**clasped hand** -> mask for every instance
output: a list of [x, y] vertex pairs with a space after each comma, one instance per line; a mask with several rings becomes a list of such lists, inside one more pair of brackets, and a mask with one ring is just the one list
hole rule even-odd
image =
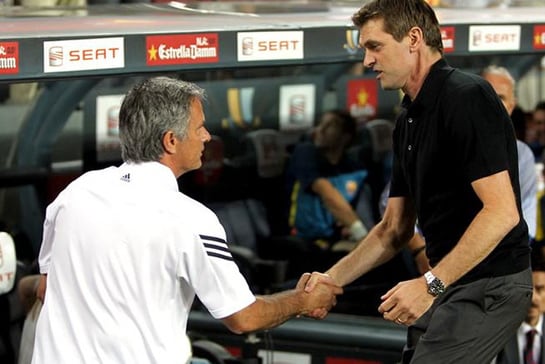
[[[400, 282], [381, 297], [382, 302], [378, 309], [384, 319], [404, 325], [411, 325], [427, 311], [431, 307], [434, 298], [427, 291], [427, 286], [422, 277], [412, 280]], [[311, 293], [318, 287], [323, 285], [336, 286], [335, 282], [329, 275], [317, 272], [313, 272], [311, 276], [306, 278], [305, 291]], [[328, 311], [323, 308], [317, 308], [307, 314], [307, 316], [320, 319], [325, 317]], [[303, 280], [303, 276], [299, 283]]]
[[[296, 289], [303, 292], [303, 296], [305, 299], [305, 309], [303, 315], [317, 319], [322, 319], [326, 317], [328, 313], [337, 303], [336, 296], [343, 293], [343, 289], [334, 282], [332, 278], [325, 274], [314, 272], [312, 274], [308, 273], [304, 273], [301, 277], [297, 284]], [[314, 281], [311, 289], [308, 289], [311, 277], [314, 277]]]

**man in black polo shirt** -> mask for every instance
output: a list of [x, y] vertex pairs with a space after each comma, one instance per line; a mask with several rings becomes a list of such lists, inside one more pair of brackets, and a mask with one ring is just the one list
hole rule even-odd
[[[405, 245], [414, 232], [414, 225], [417, 218], [426, 241], [426, 252], [432, 268], [422, 277], [400, 283], [384, 294], [379, 309], [385, 319], [409, 326], [406, 348], [403, 353], [403, 363], [434, 364], [457, 363], [489, 363], [515, 331], [524, 318], [531, 301], [532, 290], [527, 226], [522, 218], [515, 134], [508, 114], [493, 89], [480, 77], [450, 68], [444, 58], [440, 30], [434, 11], [424, 0], [370, 0], [351, 18], [360, 31], [360, 44], [365, 50], [363, 65], [377, 73], [377, 79], [384, 89], [402, 90], [405, 94], [394, 132], [394, 160], [390, 194], [383, 220], [372, 229], [356, 248], [327, 271], [331, 280], [342, 286], [389, 259]], [[315, 275], [306, 286], [310, 290], [320, 277]]]

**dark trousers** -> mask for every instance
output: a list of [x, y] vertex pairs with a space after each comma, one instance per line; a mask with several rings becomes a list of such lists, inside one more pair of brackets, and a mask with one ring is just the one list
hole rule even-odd
[[526, 315], [532, 299], [532, 277], [530, 268], [518, 273], [499, 277], [480, 279], [470, 283], [455, 285], [449, 288], [416, 323], [408, 328], [407, 343], [403, 351], [402, 364], [444, 364], [453, 363], [476, 364], [489, 363], [515, 333]]

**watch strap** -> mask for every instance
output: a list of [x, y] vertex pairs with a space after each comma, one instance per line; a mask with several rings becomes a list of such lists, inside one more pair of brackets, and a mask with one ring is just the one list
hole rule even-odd
[[429, 271], [424, 274], [428, 288], [428, 293], [435, 297], [439, 296], [440, 295], [445, 292], [446, 289], [444, 283], [438, 278], [430, 271]]

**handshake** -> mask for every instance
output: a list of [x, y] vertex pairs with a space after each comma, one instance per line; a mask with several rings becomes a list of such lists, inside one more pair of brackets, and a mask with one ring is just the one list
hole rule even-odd
[[328, 313], [337, 303], [336, 296], [343, 293], [342, 287], [338, 286], [330, 276], [324, 273], [314, 272], [312, 274], [308, 273], [304, 273], [299, 280], [295, 289], [296, 293], [300, 298], [300, 302], [302, 305], [300, 313], [298, 316], [305, 316], [317, 319], [322, 319], [326, 317]]
[[242, 333], [273, 328], [294, 317], [306, 316], [316, 319], [323, 319], [337, 302], [336, 296], [343, 293], [343, 289], [335, 283], [329, 275], [316, 272], [311, 273], [304, 273], [299, 280], [295, 288], [267, 295], [256, 296], [256, 301], [252, 304], [241, 310], [223, 319], [223, 321], [230, 330], [236, 333]]

